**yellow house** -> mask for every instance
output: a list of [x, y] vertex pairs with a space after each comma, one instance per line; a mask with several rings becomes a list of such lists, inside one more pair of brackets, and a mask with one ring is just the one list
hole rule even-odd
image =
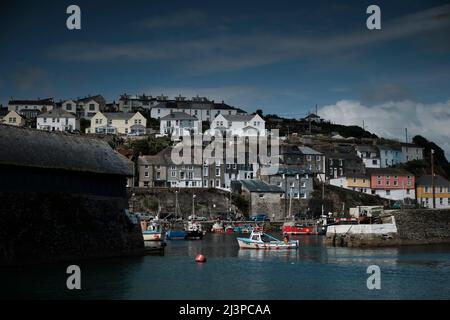
[[358, 189], [365, 188], [370, 188], [370, 177], [361, 175], [357, 175], [359, 176], [348, 176], [347, 179], [347, 187], [350, 188], [360, 188]]
[[21, 126], [25, 125], [26, 122], [24, 118], [17, 113], [17, 112], [13, 110], [8, 113], [8, 114], [4, 116], [3, 121], [4, 125], [5, 124], [16, 126]]
[[[423, 205], [424, 207], [433, 208], [433, 200], [432, 179], [432, 175], [427, 175], [419, 177], [416, 182], [416, 198], [418, 203]], [[442, 177], [436, 174], [435, 179], [435, 202], [436, 208], [450, 208], [450, 182]]]
[[107, 113], [97, 112], [91, 119], [91, 127], [86, 129], [86, 133], [107, 134], [141, 135], [144, 135], [146, 131], [146, 125], [147, 121], [145, 117], [139, 112], [133, 113]]

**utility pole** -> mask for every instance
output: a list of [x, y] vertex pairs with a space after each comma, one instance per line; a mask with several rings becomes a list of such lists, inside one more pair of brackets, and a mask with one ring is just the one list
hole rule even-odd
[[365, 132], [365, 121], [363, 119], [363, 129]]
[[408, 130], [409, 129], [405, 128], [405, 142], [408, 143]]
[[433, 209], [437, 208], [436, 207], [435, 190], [435, 183], [434, 166], [434, 149], [432, 149], [431, 152], [431, 166], [432, 184], [432, 193]]

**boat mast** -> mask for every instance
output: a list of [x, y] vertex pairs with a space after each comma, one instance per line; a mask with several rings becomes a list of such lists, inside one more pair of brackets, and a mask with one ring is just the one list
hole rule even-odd
[[196, 195], [194, 194], [193, 193], [192, 202], [192, 217], [193, 221], [195, 217], [195, 199]]
[[289, 200], [289, 211], [288, 215], [289, 219], [291, 219], [291, 215], [292, 199], [292, 188], [293, 190], [292, 186], [290, 189]]

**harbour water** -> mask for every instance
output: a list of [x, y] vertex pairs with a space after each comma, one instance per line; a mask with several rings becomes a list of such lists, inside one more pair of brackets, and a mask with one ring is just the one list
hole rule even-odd
[[[323, 244], [323, 236], [299, 236], [301, 246], [298, 251], [270, 251], [240, 250], [235, 239], [236, 235], [209, 234], [201, 241], [168, 241], [164, 256], [153, 256], [73, 262], [81, 267], [81, 290], [70, 291], [66, 287], [66, 269], [69, 263], [48, 265], [7, 268], [0, 269], [0, 298], [75, 299], [450, 299], [450, 245], [415, 246], [405, 247], [368, 249], [328, 247]], [[369, 276], [366, 272], [369, 265], [378, 265], [381, 270], [381, 290], [368, 290], [366, 283]], [[194, 263], [194, 258], [199, 252], [206, 256], [207, 262], [203, 264]]]

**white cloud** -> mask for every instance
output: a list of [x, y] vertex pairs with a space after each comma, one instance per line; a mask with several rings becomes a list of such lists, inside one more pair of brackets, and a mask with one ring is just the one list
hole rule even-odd
[[367, 130], [383, 137], [404, 141], [405, 137], [404, 129], [408, 128], [409, 141], [415, 135], [421, 135], [428, 139], [438, 144], [446, 153], [446, 157], [450, 159], [450, 100], [441, 103], [427, 104], [412, 101], [388, 102], [371, 106], [364, 105], [357, 101], [345, 100], [341, 100], [335, 104], [322, 107], [318, 112], [321, 117], [328, 119], [333, 122], [345, 125], [358, 125], [362, 127], [363, 120]]

